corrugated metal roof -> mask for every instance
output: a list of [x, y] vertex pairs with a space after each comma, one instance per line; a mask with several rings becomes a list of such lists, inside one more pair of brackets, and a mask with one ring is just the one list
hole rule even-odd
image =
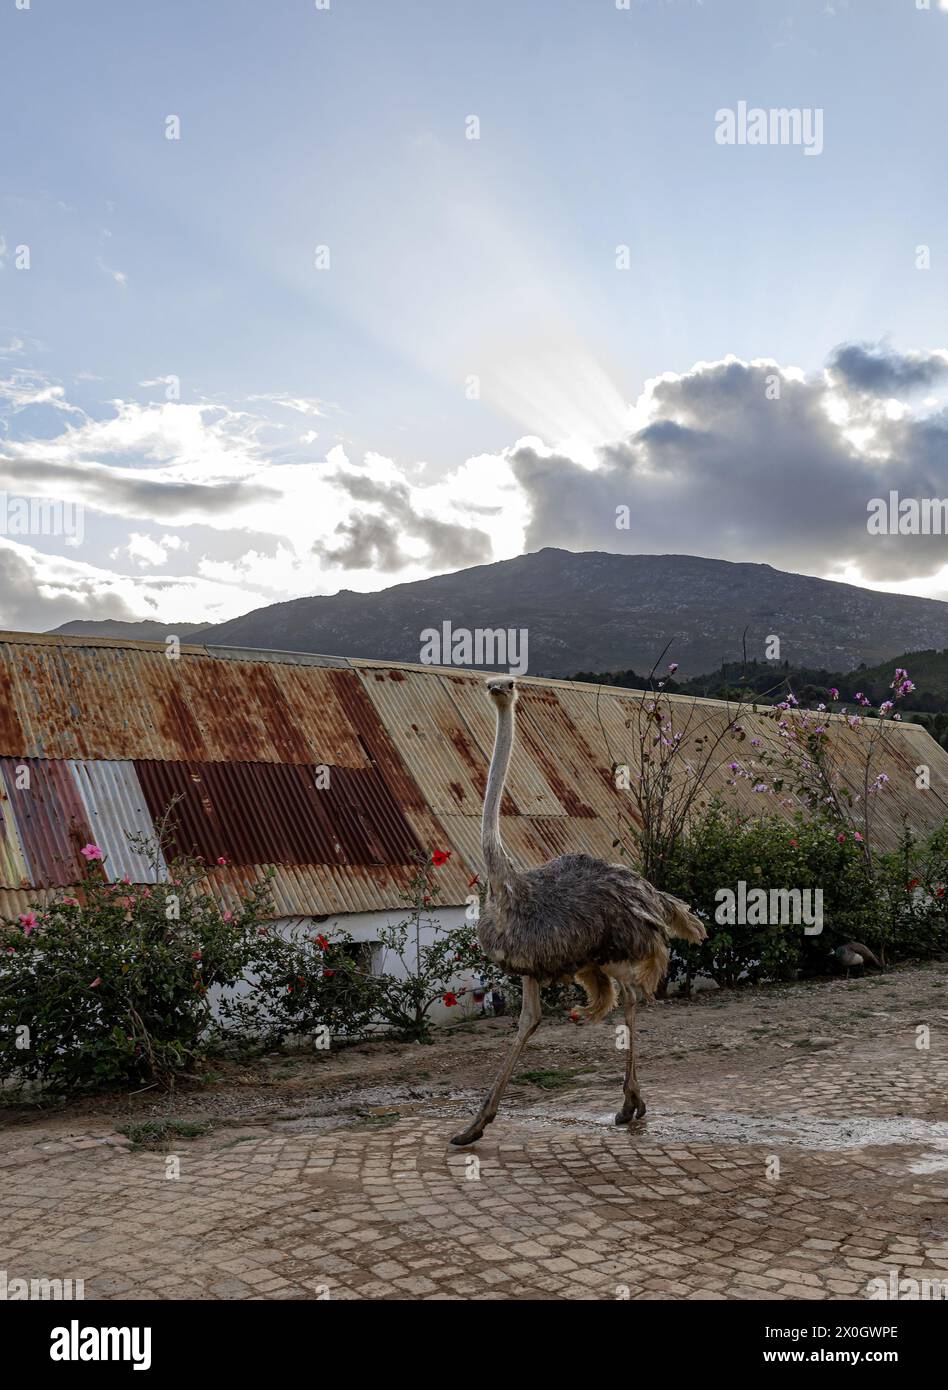
[[[154, 835], [154, 823], [177, 794], [178, 846], [228, 864], [208, 871], [210, 889], [229, 906], [274, 865], [273, 895], [279, 915], [299, 916], [399, 908], [421, 848], [450, 849], [453, 857], [438, 873], [445, 903], [464, 903], [470, 877], [481, 870], [480, 813], [495, 724], [481, 673], [376, 661], [183, 645], [179, 659], [170, 661], [162, 644], [10, 633], [0, 639], [0, 913], [14, 915], [51, 885], [73, 883], [84, 866], [78, 851], [91, 838], [107, 852], [106, 873], [143, 882], [147, 872], [129, 849], [126, 832]], [[520, 680], [519, 733], [503, 808], [503, 832], [514, 861], [526, 867], [577, 849], [612, 860], [617, 825], [633, 816], [631, 798], [612, 783], [611, 761], [634, 765], [645, 697], [637, 692], [527, 677]], [[948, 756], [918, 725], [893, 726], [886, 768], [892, 780], [875, 805], [881, 838], [893, 844], [905, 817], [921, 832], [938, 825], [948, 810]], [[775, 721], [748, 709], [740, 712], [746, 738], [723, 740], [709, 787], [743, 812], [792, 814], [793, 799], [755, 796], [752, 784], [772, 777], [750, 740], [775, 745]], [[713, 738], [731, 717], [723, 704], [671, 696], [677, 725]], [[835, 718], [830, 724], [844, 774], [856, 782], [862, 739]], [[15, 768], [26, 764], [34, 789], [27, 801], [15, 788]], [[931, 769], [931, 790], [916, 789], [914, 768], [924, 761]], [[752, 774], [729, 787], [731, 758]], [[316, 789], [317, 767], [329, 767], [329, 788]]]
[[[110, 878], [117, 879], [127, 876], [135, 883], [151, 883], [167, 876], [167, 867], [160, 849], [155, 843], [155, 828], [134, 763], [127, 761], [103, 761], [87, 762], [73, 761], [69, 766], [84, 807], [90, 828], [90, 839], [106, 853], [105, 868]], [[152, 847], [149, 853], [141, 854], [135, 846], [140, 836], [142, 843]]]
[[[8, 806], [12, 809], [31, 884], [69, 886], [76, 881], [76, 868], [83, 862], [78, 851], [92, 839], [91, 827], [68, 763], [29, 759], [1, 758], [0, 772], [5, 788]], [[26, 767], [28, 782], [18, 776], [18, 769]]]

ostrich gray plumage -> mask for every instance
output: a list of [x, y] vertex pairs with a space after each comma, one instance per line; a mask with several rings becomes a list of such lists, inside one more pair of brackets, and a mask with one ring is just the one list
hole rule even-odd
[[511, 973], [531, 976], [543, 981], [573, 975], [585, 965], [640, 961], [666, 948], [671, 916], [667, 898], [628, 867], [600, 860], [585, 854], [569, 854], [517, 875], [501, 885], [479, 917], [478, 938], [486, 956]]
[[484, 954], [510, 972], [548, 980], [574, 974], [584, 966], [624, 962], [634, 964], [667, 953], [669, 935], [704, 940], [705, 928], [682, 901], [657, 889], [628, 866], [610, 863], [585, 854], [566, 854], [532, 870], [517, 872], [506, 853], [500, 835], [499, 807], [514, 742], [516, 685], [510, 677], [488, 681], [488, 691], [497, 711], [497, 730], [484, 804], [482, 837], [491, 897], [480, 917], [478, 935]]
[[635, 1057], [635, 985], [640, 984], [647, 996], [653, 993], [667, 966], [670, 935], [700, 942], [706, 935], [703, 925], [680, 900], [655, 888], [630, 868], [581, 854], [567, 854], [529, 871], [518, 872], [504, 849], [500, 832], [500, 804], [514, 741], [514, 707], [518, 692], [511, 677], [487, 681], [498, 720], [484, 803], [482, 841], [491, 896], [479, 918], [478, 936], [487, 957], [523, 979], [523, 1003], [515, 1041], [476, 1117], [450, 1142], [461, 1146], [476, 1142], [495, 1117], [501, 1097], [523, 1048], [541, 1021], [540, 984], [573, 978], [585, 988], [589, 1002], [583, 1013], [591, 1020], [601, 1019], [614, 1007], [618, 988], [624, 1008], [628, 1038], [623, 1106], [616, 1116], [617, 1125], [643, 1118], [646, 1108], [637, 1081]]

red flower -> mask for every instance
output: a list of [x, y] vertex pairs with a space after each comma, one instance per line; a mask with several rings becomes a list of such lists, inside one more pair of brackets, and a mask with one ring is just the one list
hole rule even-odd
[[322, 972], [325, 978], [330, 978], [334, 976], [336, 972], [332, 969], [326, 969]]
[[328, 949], [329, 943], [327, 939], [322, 934], [318, 934], [314, 939], [315, 944], [319, 947], [320, 950], [324, 950]]
[[913, 878], [905, 885], [909, 891], [914, 890], [918, 886], [919, 882], [918, 878]]
[[220, 856], [217, 860], [217, 866], [226, 866], [228, 861], [225, 856]]
[[456, 994], [449, 991], [442, 996], [442, 1001], [447, 1007], [455, 1006], [459, 1003]]
[[451, 856], [451, 851], [432, 850], [432, 864], [437, 867], [443, 866]]

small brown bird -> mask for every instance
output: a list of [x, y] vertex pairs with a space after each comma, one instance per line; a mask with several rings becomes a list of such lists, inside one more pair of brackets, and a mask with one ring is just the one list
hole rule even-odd
[[836, 957], [845, 968], [847, 977], [851, 968], [862, 969], [865, 964], [870, 963], [882, 970], [881, 963], [872, 951], [865, 945], [857, 942], [848, 942], [837, 947], [834, 953]]

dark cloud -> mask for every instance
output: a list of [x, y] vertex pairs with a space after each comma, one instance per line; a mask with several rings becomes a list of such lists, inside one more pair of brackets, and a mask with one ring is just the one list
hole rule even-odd
[[[948, 539], [942, 536], [874, 536], [867, 529], [869, 501], [896, 489], [903, 498], [948, 497], [948, 413], [890, 420], [874, 400], [845, 387], [837, 374], [802, 381], [782, 376], [774, 365], [729, 361], [703, 366], [686, 375], [658, 379], [651, 388], [652, 418], [643, 430], [598, 451], [597, 467], [587, 468], [568, 456], [523, 446], [511, 454], [512, 467], [532, 506], [526, 549], [548, 546], [640, 553], [687, 553], [741, 561], [765, 561], [783, 569], [824, 574], [845, 563], [856, 563], [868, 579], [887, 582], [935, 573], [948, 561]], [[916, 360], [888, 355], [890, 370], [903, 380], [918, 380]], [[850, 413], [844, 428], [828, 410], [843, 392]], [[848, 428], [862, 425], [873, 432], [865, 444]], [[628, 530], [616, 525], [618, 508], [628, 508]]]
[[353, 501], [371, 504], [382, 513], [356, 510], [348, 520], [335, 528], [341, 541], [337, 547], [321, 541], [312, 545], [313, 552], [326, 562], [348, 569], [375, 569], [392, 572], [417, 563], [417, 558], [402, 548], [401, 539], [406, 537], [421, 541], [428, 550], [421, 563], [434, 569], [441, 568], [459, 569], [491, 559], [492, 551], [490, 537], [483, 530], [416, 514], [407, 486], [400, 483], [383, 483], [358, 473], [340, 472], [330, 480], [349, 494]]
[[76, 618], [109, 618], [132, 619], [138, 616], [119, 596], [103, 592], [102, 576], [73, 576], [57, 577], [54, 587], [48, 578], [41, 578], [26, 558], [15, 550], [2, 546], [0, 550], [0, 630], [45, 631], [52, 625]]
[[172, 521], [194, 513], [217, 516], [240, 504], [271, 499], [280, 494], [260, 484], [242, 481], [208, 484], [169, 481], [153, 478], [143, 471], [140, 475], [89, 462], [65, 463], [22, 456], [0, 455], [0, 486], [26, 494], [38, 488], [47, 494], [51, 485], [60, 494], [96, 510], [133, 517]]
[[948, 376], [948, 359], [937, 353], [898, 354], [880, 345], [858, 344], [843, 344], [829, 358], [829, 370], [852, 389], [882, 396], [897, 397], [932, 385]]

